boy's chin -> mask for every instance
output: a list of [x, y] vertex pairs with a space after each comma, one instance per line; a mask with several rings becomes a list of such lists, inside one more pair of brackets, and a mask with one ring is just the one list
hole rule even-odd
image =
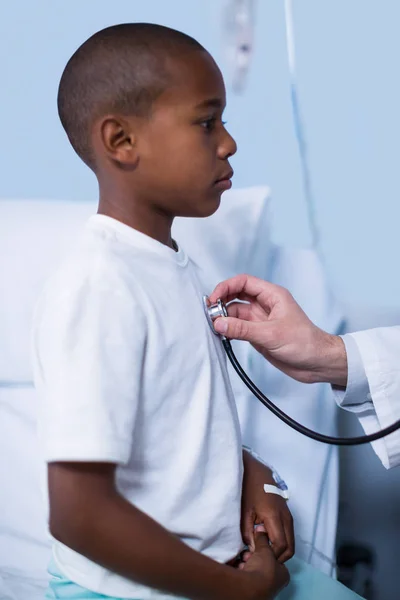
[[211, 206], [207, 207], [208, 210], [204, 210], [203, 214], [199, 216], [204, 217], [209, 217], [211, 216], [217, 211], [219, 207], [221, 202], [221, 198], [218, 198], [218, 200], [214, 202], [215, 203]]
[[204, 218], [212, 216], [218, 209], [220, 205], [221, 201], [221, 194], [212, 198], [206, 198], [202, 203], [195, 207], [192, 214], [189, 216], [196, 218]]

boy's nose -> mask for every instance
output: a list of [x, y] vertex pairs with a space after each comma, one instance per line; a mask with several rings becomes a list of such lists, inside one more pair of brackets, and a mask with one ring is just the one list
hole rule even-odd
[[237, 145], [233, 137], [226, 131], [223, 139], [220, 145], [218, 154], [220, 159], [226, 159], [235, 154], [237, 150]]

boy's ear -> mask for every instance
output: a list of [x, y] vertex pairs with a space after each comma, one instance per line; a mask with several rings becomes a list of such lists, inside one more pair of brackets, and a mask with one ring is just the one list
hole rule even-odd
[[109, 115], [103, 118], [99, 124], [99, 128], [100, 140], [103, 151], [113, 162], [123, 168], [133, 168], [137, 165], [138, 159], [137, 144], [136, 136], [133, 130], [132, 124], [129, 120], [122, 117]]

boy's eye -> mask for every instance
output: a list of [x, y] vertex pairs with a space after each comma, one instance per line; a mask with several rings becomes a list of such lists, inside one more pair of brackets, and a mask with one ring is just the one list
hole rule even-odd
[[[200, 125], [209, 132], [213, 130], [214, 130], [215, 127], [217, 122], [217, 118], [215, 117], [211, 117], [211, 118], [201, 121]], [[222, 125], [225, 126], [226, 122], [227, 121], [221, 121]]]
[[206, 131], [212, 131], [215, 127], [216, 122], [216, 118], [215, 117], [211, 117], [211, 118], [203, 120], [200, 124]]

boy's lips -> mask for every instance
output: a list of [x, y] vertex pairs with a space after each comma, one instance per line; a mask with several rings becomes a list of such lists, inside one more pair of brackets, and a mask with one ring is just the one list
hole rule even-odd
[[231, 169], [218, 178], [215, 182], [215, 186], [216, 186], [221, 189], [230, 189], [232, 185], [231, 178], [232, 178], [234, 173], [232, 169]]
[[229, 169], [222, 175], [216, 179], [216, 183], [221, 182], [219, 181], [229, 180], [233, 177], [234, 173], [235, 172], [231, 169]]

